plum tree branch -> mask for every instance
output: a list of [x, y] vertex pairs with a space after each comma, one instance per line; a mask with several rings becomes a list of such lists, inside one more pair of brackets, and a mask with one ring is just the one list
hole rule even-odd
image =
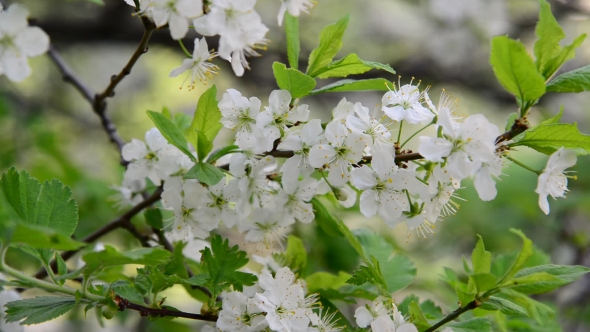
[[457, 318], [462, 314], [466, 312], [477, 308], [477, 307], [482, 304], [476, 300], [473, 300], [463, 307], [456, 310], [451, 313], [440, 321], [438, 322], [434, 325], [423, 331], [426, 332], [433, 332], [440, 327], [451, 321], [456, 319]]
[[115, 295], [114, 301], [118, 305], [119, 311], [123, 311], [126, 309], [134, 310], [139, 312], [141, 316], [162, 317], [176, 317], [192, 319], [196, 320], [209, 321], [213, 322], [217, 321], [218, 317], [214, 315], [204, 315], [184, 312], [175, 310], [165, 309], [150, 308], [145, 306], [132, 303], [127, 300], [122, 298], [118, 295]]

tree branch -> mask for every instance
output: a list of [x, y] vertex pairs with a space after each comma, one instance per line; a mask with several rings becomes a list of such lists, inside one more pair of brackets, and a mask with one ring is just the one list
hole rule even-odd
[[134, 310], [139, 312], [141, 316], [146, 317], [146, 316], [157, 317], [178, 317], [213, 322], [217, 321], [218, 317], [213, 315], [205, 315], [190, 313], [179, 311], [167, 309], [163, 309], [151, 308], [129, 302], [128, 300], [122, 298], [118, 295], [115, 295], [114, 301], [119, 306], [119, 311], [123, 311], [126, 309]]
[[436, 324], [425, 330], [422, 332], [432, 332], [436, 331], [436, 329], [457, 318], [462, 314], [470, 310], [472, 310], [478, 307], [481, 303], [476, 300], [474, 300], [470, 302], [465, 306], [454, 311]]
[[47, 53], [58, 68], [62, 75], [64, 81], [73, 85], [88, 102], [92, 104], [94, 101], [94, 97], [95, 93], [79, 79], [77, 77], [69, 67], [65, 61], [61, 56], [56, 50], [51, 44]]
[[[137, 238], [141, 242], [143, 246], [150, 246], [147, 242], [148, 238], [140, 234], [139, 232], [131, 222], [131, 218], [138, 214], [145, 208], [157, 202], [161, 198], [162, 188], [158, 188], [150, 196], [140, 203], [133, 207], [124, 214], [116, 219], [105, 225], [96, 231], [84, 238], [81, 242], [90, 243], [118, 228], [123, 228], [127, 230]], [[80, 250], [65, 251], [62, 255], [61, 255], [64, 261], [70, 258]], [[47, 275], [47, 271], [44, 269], [38, 272], [34, 277], [39, 279], [43, 278]], [[53, 270], [57, 270], [57, 264], [54, 260], [49, 266]]]

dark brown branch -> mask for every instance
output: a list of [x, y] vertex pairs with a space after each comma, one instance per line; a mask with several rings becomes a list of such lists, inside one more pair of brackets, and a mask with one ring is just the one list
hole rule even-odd
[[119, 311], [123, 311], [126, 309], [134, 310], [139, 312], [141, 316], [145, 317], [149, 316], [154, 317], [175, 317], [186, 318], [196, 320], [215, 322], [217, 321], [218, 317], [213, 315], [205, 315], [190, 313], [179, 311], [167, 309], [163, 309], [151, 308], [129, 302], [128, 300], [122, 298], [118, 295], [115, 295], [114, 301], [119, 306]]
[[434, 325], [423, 331], [426, 332], [433, 332], [440, 327], [451, 321], [456, 319], [457, 318], [462, 314], [466, 312], [477, 308], [477, 307], [482, 304], [476, 300], [473, 300], [463, 307], [456, 310]]
[[[85, 238], [81, 241], [85, 243], [90, 243], [118, 228], [123, 228], [127, 230], [135, 236], [141, 242], [143, 246], [150, 246], [147, 242], [148, 238], [140, 234], [139, 232], [131, 222], [131, 218], [138, 214], [145, 208], [150, 206], [161, 199], [162, 188], [158, 188], [150, 196], [140, 203], [133, 207], [124, 214], [116, 219], [105, 225]], [[70, 258], [80, 250], [65, 251], [61, 256], [65, 260]], [[35, 274], [35, 278], [43, 278], [48, 274], [44, 269]], [[54, 260], [49, 267], [56, 272], [57, 265]]]
[[53, 45], [50, 45], [48, 52], [48, 54], [52, 60], [56, 65], [61, 73], [64, 81], [73, 85], [88, 102], [92, 104], [94, 101], [94, 97], [95, 93], [78, 78], [69, 67], [61, 56], [56, 50]]

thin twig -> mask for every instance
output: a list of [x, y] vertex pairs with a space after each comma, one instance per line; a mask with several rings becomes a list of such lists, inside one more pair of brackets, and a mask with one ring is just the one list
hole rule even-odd
[[[162, 188], [158, 188], [153, 194], [146, 199], [133, 207], [124, 214], [110, 222], [91, 234], [84, 238], [81, 242], [88, 243], [93, 242], [104, 235], [118, 228], [123, 228], [127, 230], [137, 237], [144, 246], [150, 246], [147, 242], [147, 238], [139, 233], [139, 232], [131, 222], [131, 218], [138, 214], [145, 208], [157, 202], [161, 198]], [[64, 252], [61, 256], [65, 260], [69, 259], [81, 249]], [[44, 269], [38, 272], [35, 276], [35, 278], [43, 278], [47, 275], [47, 271]], [[55, 261], [53, 261], [50, 266], [52, 270], [56, 271], [57, 265]]]
[[218, 317], [214, 315], [205, 315], [190, 313], [179, 311], [167, 309], [163, 309], [151, 308], [129, 302], [128, 300], [122, 298], [118, 295], [115, 295], [114, 301], [119, 306], [119, 311], [123, 311], [126, 309], [134, 310], [139, 312], [141, 316], [146, 317], [146, 316], [157, 317], [176, 317], [213, 322], [217, 321]]
[[64, 60], [61, 56], [56, 50], [51, 44], [47, 53], [56, 65], [62, 74], [63, 80], [68, 83], [72, 84], [89, 103], [94, 103], [94, 97], [95, 93], [78, 78]]
[[436, 331], [436, 329], [457, 318], [462, 314], [470, 310], [476, 309], [481, 303], [476, 300], [474, 300], [470, 302], [465, 306], [454, 311], [443, 319], [434, 325], [423, 331], [426, 332], [432, 332]]

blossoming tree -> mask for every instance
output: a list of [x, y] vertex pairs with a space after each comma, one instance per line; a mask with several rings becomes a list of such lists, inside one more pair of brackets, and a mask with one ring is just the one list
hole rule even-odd
[[[411, 283], [417, 271], [410, 258], [397, 254], [381, 235], [364, 230], [351, 231], [333, 211], [335, 204], [347, 209], [357, 204], [363, 217], [379, 216], [388, 227], [407, 230], [408, 236], [431, 237], [439, 220], [458, 212], [458, 193], [466, 179], [471, 179], [481, 200], [488, 201], [505, 194], [495, 189], [505, 167], [523, 167], [538, 175], [539, 208], [549, 215], [548, 196], [559, 199], [567, 193], [568, 169], [575, 166], [578, 156], [590, 153], [590, 138], [580, 133], [575, 124], [560, 121], [564, 110], [540, 123], [529, 123], [528, 116], [546, 92], [573, 93], [590, 90], [590, 65], [554, 77], [559, 68], [576, 54], [585, 34], [563, 48], [559, 43], [565, 36], [545, 0], [541, 0], [533, 55], [518, 41], [502, 35], [492, 38], [490, 61], [499, 83], [514, 96], [518, 110], [508, 118], [504, 132], [481, 113], [463, 117], [456, 115], [456, 100], [443, 91], [436, 106], [431, 100], [429, 88], [413, 80], [392, 82], [386, 78], [356, 79], [347, 78], [376, 69], [385, 76], [396, 73], [389, 65], [363, 60], [353, 53], [336, 60], [349, 19], [349, 15], [324, 28], [303, 72], [299, 67], [298, 16], [312, 9], [312, 0], [283, 0], [277, 19], [286, 31], [288, 64], [276, 62], [271, 66], [278, 87], [267, 97], [245, 96], [235, 88], [217, 92], [214, 75], [219, 69], [213, 61], [227, 60], [238, 78], [249, 68], [248, 57], [261, 55], [268, 29], [255, 9], [256, 0], [125, 0], [145, 26], [144, 35], [128, 63], [101, 93], [94, 93], [73, 72], [50, 43], [50, 37], [38, 27], [29, 26], [27, 9], [13, 3], [0, 13], [0, 72], [15, 83], [32, 75], [27, 58], [47, 53], [65, 78], [88, 101], [120, 154], [125, 176], [118, 190], [118, 205], [127, 212], [80, 240], [71, 237], [78, 224], [78, 207], [69, 188], [56, 179], [41, 183], [24, 170], [8, 169], [0, 179], [0, 271], [6, 279], [1, 282], [0, 302], [4, 305], [3, 331], [23, 330], [21, 326], [49, 321], [79, 306], [99, 312], [99, 319], [110, 319], [118, 311], [132, 310], [154, 319], [185, 318], [208, 322], [201, 331], [345, 331], [404, 332], [509, 330], [510, 322], [519, 322], [521, 330], [538, 331], [553, 309], [530, 297], [569, 284], [589, 271], [587, 267], [530, 263], [534, 245], [521, 230], [510, 229], [524, 244], [515, 257], [491, 256], [480, 237], [461, 274], [447, 268], [442, 278], [457, 295], [456, 311], [443, 312], [433, 301], [410, 296], [396, 303], [393, 296]], [[168, 110], [146, 112], [154, 125], [142, 139], [123, 142], [106, 113], [106, 102], [143, 53], [153, 32], [168, 29], [173, 40], [178, 40], [187, 57], [169, 76], [185, 75], [190, 87], [207, 80], [212, 86], [201, 95], [191, 122], [181, 122]], [[355, 270], [334, 274], [305, 270], [306, 248], [314, 245], [289, 233], [295, 224], [317, 223], [330, 237], [345, 238], [362, 262]], [[381, 103], [373, 109], [343, 97], [333, 108], [328, 122], [312, 117], [304, 98], [332, 92], [382, 91]], [[72, 270], [65, 261], [117, 228], [127, 229], [144, 248], [121, 252], [108, 244], [83, 252], [82, 266]], [[190, 299], [202, 304], [200, 312], [186, 312], [167, 306], [160, 292], [180, 284]], [[4, 256], [15, 246], [39, 260], [44, 268], [31, 276], [9, 265]], [[244, 240], [266, 250], [267, 256], [259, 256], [233, 245], [217, 231], [222, 227], [244, 234]], [[549, 156], [545, 170], [538, 171], [517, 160], [521, 145]], [[231, 130], [235, 137], [232, 144], [214, 149], [213, 142], [220, 130]], [[105, 273], [111, 267], [138, 264], [137, 274], [110, 276]], [[22, 300], [16, 290], [35, 288], [52, 294]], [[199, 32], [191, 54], [181, 42], [191, 28]], [[151, 232], [139, 232], [130, 219], [143, 213]], [[404, 123], [422, 126], [405, 140], [401, 140]], [[219, 36], [218, 52], [209, 49], [206, 37]], [[316, 89], [317, 83], [330, 78], [342, 79]], [[257, 261], [263, 267], [253, 272], [248, 260]], [[406, 149], [409, 141], [418, 144], [417, 152]], [[433, 136], [424, 135], [426, 128], [435, 128]], [[342, 309], [352, 305], [354, 313]], [[478, 312], [467, 318], [462, 314]]]

